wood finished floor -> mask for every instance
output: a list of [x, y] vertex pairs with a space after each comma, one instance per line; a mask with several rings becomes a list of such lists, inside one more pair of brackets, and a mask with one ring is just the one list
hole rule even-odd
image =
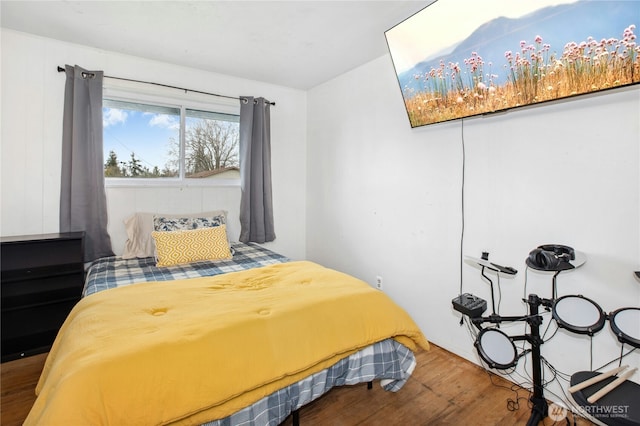
[[[366, 384], [336, 388], [300, 410], [300, 426], [354, 426], [358, 425], [377, 426], [404, 425], [525, 425], [529, 417], [528, 392], [519, 389], [518, 396], [522, 397], [519, 410], [510, 412], [507, 408], [507, 400], [517, 395], [510, 389], [511, 383], [493, 374], [493, 382], [505, 386], [501, 387], [494, 385], [485, 371], [477, 366], [432, 344], [432, 350], [417, 353], [418, 367], [403, 388], [397, 393], [385, 392], [376, 381], [372, 390], [367, 390]], [[34, 390], [46, 356], [43, 354], [1, 364], [0, 369], [1, 384], [0, 425], [5, 426], [21, 425], [35, 399]], [[593, 425], [584, 419], [578, 419], [576, 424], [580, 426]], [[548, 418], [539, 424], [547, 426], [555, 424]], [[292, 426], [291, 415], [282, 425]]]

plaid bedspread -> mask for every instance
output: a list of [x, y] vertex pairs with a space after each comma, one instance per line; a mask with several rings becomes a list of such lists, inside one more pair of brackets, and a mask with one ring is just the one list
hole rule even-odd
[[[410, 376], [416, 364], [415, 358], [412, 352], [404, 346], [392, 339], [388, 339], [370, 346], [343, 359], [329, 368], [319, 372], [269, 395], [248, 407], [237, 412], [226, 418], [206, 423], [205, 426], [232, 426], [247, 425], [275, 426], [281, 424], [289, 414], [321, 396], [335, 386], [350, 385], [381, 379], [381, 384], [385, 390], [394, 392], [399, 390]], [[301, 423], [306, 423], [301, 418]]]
[[233, 258], [231, 260], [194, 262], [186, 265], [178, 265], [167, 267], [157, 267], [154, 257], [131, 259], [126, 260], [116, 256], [100, 258], [93, 262], [88, 268], [82, 297], [104, 290], [141, 282], [162, 281], [210, 276], [249, 269], [289, 261], [287, 257], [274, 252], [254, 243], [232, 243]]
[[[381, 379], [380, 383], [385, 390], [394, 392], [399, 390], [410, 376], [416, 364], [414, 355], [409, 349], [392, 339], [388, 339], [365, 348], [341, 360], [332, 366], [271, 394], [266, 397], [226, 418], [206, 423], [206, 426], [226, 426], [247, 425], [276, 426], [283, 422], [293, 411], [318, 398], [335, 386], [350, 385]], [[154, 258], [146, 258], [125, 260], [117, 256], [102, 258], [93, 262], [88, 269], [83, 296], [87, 296], [100, 291], [141, 282], [161, 281], [209, 276], [259, 267], [277, 263], [288, 262], [288, 258], [254, 243], [232, 243], [233, 260], [215, 262], [205, 261], [167, 267], [156, 267]]]

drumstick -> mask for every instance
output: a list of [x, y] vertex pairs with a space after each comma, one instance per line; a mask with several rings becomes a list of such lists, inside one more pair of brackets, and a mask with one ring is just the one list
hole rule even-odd
[[568, 390], [570, 393], [574, 393], [587, 387], [599, 382], [624, 370], [628, 368], [628, 364], [623, 366], [619, 367], [600, 374], [584, 381], [571, 386]]
[[637, 370], [637, 368], [634, 368], [621, 376], [588, 398], [587, 401], [592, 404], [624, 382], [628, 378], [632, 376]]

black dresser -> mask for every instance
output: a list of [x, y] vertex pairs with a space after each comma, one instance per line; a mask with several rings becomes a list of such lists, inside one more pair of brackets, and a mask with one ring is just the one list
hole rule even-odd
[[62, 233], [7, 237], [1, 237], [0, 244], [1, 348], [1, 358], [3, 362], [48, 351], [52, 344], [60, 327], [75, 304], [80, 300], [84, 278], [83, 253], [84, 233], [80, 232]]

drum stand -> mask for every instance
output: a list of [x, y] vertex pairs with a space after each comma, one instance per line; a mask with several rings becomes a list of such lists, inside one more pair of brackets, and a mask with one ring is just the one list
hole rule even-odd
[[501, 316], [494, 314], [487, 317], [478, 317], [470, 319], [477, 328], [481, 329], [481, 324], [487, 322], [498, 324], [502, 322], [519, 321], [526, 321], [529, 325], [531, 329], [531, 333], [518, 336], [512, 336], [511, 339], [515, 341], [520, 340], [526, 341], [531, 345], [531, 349], [524, 352], [517, 357], [525, 356], [527, 352], [531, 352], [532, 365], [533, 392], [530, 400], [533, 406], [531, 411], [531, 415], [526, 426], [536, 426], [548, 415], [548, 404], [544, 396], [544, 385], [542, 381], [542, 360], [540, 346], [544, 343], [540, 336], [540, 326], [542, 323], [542, 318], [539, 314], [539, 308], [541, 305], [550, 306], [551, 301], [539, 298], [536, 294], [530, 294], [526, 302], [529, 306], [529, 316], [525, 317], [513, 316]]
[[467, 256], [468, 260], [481, 267], [481, 274], [489, 283], [491, 287], [492, 305], [492, 314], [486, 317], [477, 316], [473, 317], [463, 309], [459, 309], [454, 301], [454, 308], [470, 316], [472, 322], [478, 329], [482, 330], [481, 324], [486, 322], [498, 324], [505, 322], [527, 321], [532, 332], [518, 336], [509, 336], [514, 341], [527, 341], [532, 347], [517, 356], [516, 360], [530, 352], [532, 360], [532, 368], [533, 390], [530, 400], [532, 404], [531, 414], [526, 426], [537, 426], [548, 414], [548, 404], [544, 396], [544, 385], [542, 379], [542, 358], [540, 348], [544, 342], [540, 336], [540, 326], [543, 322], [539, 312], [539, 307], [544, 306], [549, 309], [553, 307], [553, 303], [557, 296], [557, 277], [561, 271], [574, 269], [585, 263], [586, 259], [583, 253], [576, 251], [573, 260], [561, 263], [552, 269], [543, 269], [527, 260], [527, 265], [535, 269], [554, 273], [552, 280], [552, 299], [543, 299], [534, 294], [529, 294], [528, 299], [524, 300], [529, 306], [529, 315], [525, 317], [519, 316], [501, 316], [496, 313], [493, 284], [490, 278], [484, 274], [485, 268], [500, 273], [512, 275], [518, 272], [515, 269], [501, 266], [488, 261], [488, 253], [484, 253], [481, 259], [474, 258]]

